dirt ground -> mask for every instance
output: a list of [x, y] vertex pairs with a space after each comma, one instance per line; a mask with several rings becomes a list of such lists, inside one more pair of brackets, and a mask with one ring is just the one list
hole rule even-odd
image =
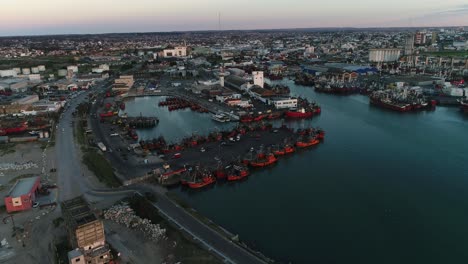
[[[27, 176], [42, 175], [42, 181], [47, 181], [51, 183], [56, 183], [56, 173], [51, 173], [50, 169], [56, 167], [53, 163], [54, 151], [54, 147], [48, 147], [45, 151], [42, 147], [44, 143], [36, 142], [30, 143], [18, 144], [14, 146], [15, 152], [3, 154], [0, 158], [0, 196], [3, 197], [7, 195], [10, 189], [14, 184], [18, 178]], [[13, 169], [3, 170], [6, 166], [15, 164], [20, 165], [30, 163], [30, 168], [17, 170]], [[4, 206], [4, 200], [1, 198], [0, 206]]]

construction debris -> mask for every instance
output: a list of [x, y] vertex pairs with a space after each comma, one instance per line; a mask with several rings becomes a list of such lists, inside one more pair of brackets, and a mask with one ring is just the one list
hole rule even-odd
[[154, 241], [158, 241], [165, 238], [166, 230], [161, 228], [158, 224], [154, 224], [148, 219], [143, 219], [136, 215], [132, 208], [126, 203], [121, 204], [113, 206], [104, 212], [104, 218], [126, 226], [127, 228], [136, 229], [141, 231], [150, 239]]
[[30, 161], [29, 162], [23, 163], [16, 163], [18, 162], [12, 163], [0, 163], [0, 171], [15, 170], [15, 171], [24, 170], [35, 168], [39, 168], [37, 164]]

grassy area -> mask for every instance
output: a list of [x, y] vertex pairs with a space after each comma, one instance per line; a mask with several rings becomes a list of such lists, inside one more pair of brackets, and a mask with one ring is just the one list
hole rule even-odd
[[228, 234], [221, 228], [216, 224], [197, 211], [193, 210], [193, 208], [175, 193], [173, 192], [167, 192], [166, 194], [169, 198], [182, 207], [189, 213], [199, 220], [207, 225], [222, 235], [228, 238], [229, 239], [231, 239], [230, 234]]
[[110, 187], [117, 187], [121, 185], [120, 180], [116, 176], [112, 167], [109, 162], [105, 158], [105, 157], [94, 150], [89, 150], [84, 152], [83, 157], [83, 163], [86, 164], [89, 169], [95, 174], [99, 181], [104, 183]]
[[[169, 246], [166, 250], [173, 251], [166, 253], [176, 256], [177, 260], [183, 263], [209, 263], [207, 264], [216, 263], [222, 263], [221, 261], [188, 238], [175, 227], [166, 221], [159, 213], [157, 209], [153, 207], [149, 200], [136, 195], [128, 199], [129, 205], [135, 210], [136, 214], [142, 218], [150, 219], [153, 223], [157, 224], [166, 229], [167, 241], [173, 241], [177, 243], [177, 247]], [[172, 242], [168, 243], [161, 243], [162, 246], [172, 244]]]
[[56, 227], [56, 228], [60, 226], [60, 224], [65, 220], [61, 217], [57, 217], [59, 218], [55, 218], [53, 221], [54, 227]]
[[85, 132], [84, 127], [79, 124], [76, 127], [76, 133], [75, 135], [80, 146], [85, 146], [86, 141], [85, 138]]
[[428, 55], [444, 57], [468, 57], [468, 51], [435, 51], [433, 52], [421, 52], [421, 55]]
[[16, 152], [15, 151], [15, 144], [8, 143], [6, 144], [0, 144], [0, 156], [3, 156], [8, 154]]
[[22, 174], [24, 175], [20, 175], [10, 180], [9, 183], [14, 183], [18, 180], [25, 178], [28, 178], [33, 176], [36, 174]]
[[55, 263], [60, 264], [67, 264], [68, 262], [68, 252], [72, 249], [67, 240], [65, 236], [58, 241], [56, 241], [54, 245], [55, 253]]

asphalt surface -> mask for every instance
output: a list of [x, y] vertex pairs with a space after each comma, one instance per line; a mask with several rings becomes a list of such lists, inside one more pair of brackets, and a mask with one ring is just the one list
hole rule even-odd
[[73, 127], [70, 123], [73, 121], [72, 113], [77, 105], [84, 101], [87, 93], [85, 92], [70, 101], [68, 106], [68, 110], [65, 110], [62, 115], [56, 128], [55, 158], [57, 166], [59, 193], [59, 200], [62, 201], [76, 197], [90, 190], [89, 185], [84, 174], [82, 167], [81, 157], [74, 142]]

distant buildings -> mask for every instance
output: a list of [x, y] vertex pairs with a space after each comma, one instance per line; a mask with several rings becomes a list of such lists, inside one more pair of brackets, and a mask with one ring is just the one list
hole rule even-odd
[[104, 231], [104, 223], [94, 215], [85, 199], [81, 196], [69, 200], [62, 202], [61, 206], [64, 219], [66, 224], [69, 241], [74, 249], [68, 253], [69, 261], [70, 264], [106, 264], [111, 262], [111, 256], [109, 247], [106, 243]]
[[414, 51], [414, 37], [415, 36], [411, 35], [406, 38], [405, 45], [404, 55], [409, 56], [407, 55], [412, 55]]
[[398, 61], [398, 60], [400, 56], [400, 49], [388, 48], [386, 49], [370, 49], [369, 52], [369, 61], [381, 63], [382, 62], [391, 62]]
[[414, 36], [414, 44], [419, 45], [424, 45], [426, 42], [426, 32], [417, 32]]

